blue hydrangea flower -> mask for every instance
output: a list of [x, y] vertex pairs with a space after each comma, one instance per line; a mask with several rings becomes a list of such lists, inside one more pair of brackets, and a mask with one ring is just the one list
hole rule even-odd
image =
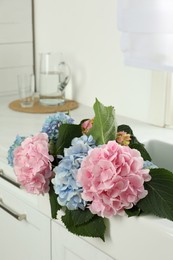
[[76, 181], [76, 178], [77, 172], [81, 165], [81, 163], [83, 159], [87, 155], [89, 150], [95, 147], [95, 141], [94, 141], [92, 136], [86, 137], [88, 136], [84, 135], [79, 138], [74, 138], [71, 143], [70, 147], [65, 149], [64, 152], [64, 158], [60, 161], [59, 165], [54, 168], [55, 176], [55, 178], [51, 181], [54, 185], [54, 189], [56, 194], [58, 194], [58, 203], [63, 206], [65, 206], [70, 210], [74, 210], [78, 208], [83, 209], [85, 208], [86, 204], [86, 202], [81, 198], [82, 188], [80, 184]]
[[51, 140], [56, 141], [58, 137], [59, 129], [60, 125], [65, 124], [73, 124], [74, 122], [74, 120], [68, 115], [62, 112], [58, 112], [58, 113], [52, 115], [46, 118], [45, 122], [44, 123], [41, 132], [47, 133], [49, 140]]
[[143, 169], [151, 169], [158, 168], [158, 166], [157, 166], [150, 161], [146, 160], [145, 162], [144, 160]]
[[24, 141], [25, 137], [17, 135], [15, 140], [14, 142], [10, 147], [8, 151], [8, 157], [7, 155], [8, 164], [13, 167], [13, 163], [14, 153], [15, 148], [16, 148], [21, 145], [22, 142]]

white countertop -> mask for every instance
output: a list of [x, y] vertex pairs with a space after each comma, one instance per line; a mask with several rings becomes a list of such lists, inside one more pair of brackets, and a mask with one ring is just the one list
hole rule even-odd
[[[39, 114], [27, 113], [19, 112], [11, 110], [8, 106], [9, 103], [17, 98], [13, 96], [9, 96], [7, 97], [0, 97], [0, 121], [1, 119], [0, 128], [0, 158], [2, 153], [4, 154], [4, 151], [8, 152], [7, 151], [9, 147], [14, 141], [17, 134], [21, 135], [22, 136], [27, 136], [38, 133], [40, 131], [45, 120], [50, 114]], [[93, 117], [91, 109], [90, 110], [86, 107], [81, 105], [79, 105], [79, 109], [78, 109], [71, 111], [71, 116], [76, 119], [77, 124], [81, 119], [86, 118], [90, 118], [92, 115]]]
[[[17, 112], [12, 110], [7, 105], [12, 101], [17, 98], [13, 96], [9, 96], [7, 97], [0, 97], [0, 118], [1, 122], [0, 127], [0, 157], [1, 155], [1, 151], [8, 150], [9, 147], [13, 142], [17, 134], [24, 136], [28, 136], [32, 134], [35, 134], [41, 130], [43, 122], [45, 121], [45, 118], [50, 114], [37, 114]], [[142, 142], [146, 142], [153, 139], [161, 140], [173, 144], [173, 129], [168, 129], [155, 126], [151, 125], [132, 119], [120, 116], [117, 116], [117, 125], [124, 124], [128, 124], [132, 129], [134, 133], [138, 140]], [[71, 117], [75, 119], [76, 123], [79, 123], [82, 119], [87, 118], [91, 118], [94, 116], [94, 112], [92, 108], [81, 104], [79, 104], [79, 108], [71, 111], [70, 113]]]

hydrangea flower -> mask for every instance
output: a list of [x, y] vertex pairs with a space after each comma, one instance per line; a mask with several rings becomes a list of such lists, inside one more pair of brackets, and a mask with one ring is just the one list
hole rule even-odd
[[81, 165], [81, 163], [83, 159], [88, 153], [91, 149], [95, 147], [95, 142], [92, 137], [93, 136], [86, 137], [88, 136], [84, 135], [79, 138], [77, 138], [77, 137], [72, 140], [71, 145], [69, 148], [64, 149], [64, 158], [60, 161], [59, 165], [54, 168], [55, 178], [51, 180], [54, 185], [54, 189], [56, 194], [58, 194], [58, 203], [63, 206], [67, 206], [68, 209], [73, 210], [79, 208], [84, 209], [86, 205], [86, 203], [81, 197], [82, 188], [80, 184], [76, 181], [76, 178], [77, 172]]
[[128, 146], [130, 144], [130, 140], [131, 140], [130, 134], [129, 134], [124, 131], [121, 131], [117, 133], [116, 139], [117, 143], [122, 144], [120, 145]]
[[87, 134], [92, 127], [94, 122], [94, 118], [86, 120], [82, 123], [82, 132], [83, 134]]
[[8, 160], [8, 164], [13, 167], [14, 151], [18, 146], [20, 146], [23, 141], [24, 141], [25, 137], [24, 137], [17, 135], [15, 140], [14, 142], [10, 147], [8, 151], [7, 160]]
[[154, 169], [159, 167], [157, 166], [153, 163], [150, 161], [146, 160], [145, 162], [144, 160], [143, 169]]
[[49, 187], [51, 176], [52, 178], [51, 163], [54, 158], [48, 152], [48, 138], [47, 134], [43, 133], [39, 133], [31, 137], [27, 137], [14, 151], [14, 161], [13, 159], [14, 167], [14, 171], [17, 177], [18, 182], [25, 188], [27, 192], [35, 194], [43, 194], [49, 191]]
[[90, 202], [89, 208], [92, 213], [104, 217], [109, 217], [115, 215], [121, 215], [125, 213], [123, 209], [131, 209], [138, 201], [146, 196], [148, 192], [144, 188], [144, 182], [151, 179], [148, 169], [143, 169], [143, 159], [138, 151], [127, 146], [120, 145], [115, 141], [109, 141], [107, 144], [97, 147], [90, 151], [88, 155], [83, 160], [77, 175], [77, 179], [83, 188], [82, 196], [83, 200]]
[[59, 131], [59, 129], [60, 125], [65, 124], [73, 124], [74, 122], [74, 120], [68, 115], [62, 112], [57, 112], [57, 113], [50, 116], [46, 118], [46, 119], [43, 125], [41, 132], [47, 133], [49, 140], [51, 140], [56, 141], [58, 137]]

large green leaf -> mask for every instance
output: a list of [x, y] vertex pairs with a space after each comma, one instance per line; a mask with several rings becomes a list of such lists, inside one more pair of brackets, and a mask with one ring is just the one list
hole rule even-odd
[[165, 169], [157, 168], [159, 169], [152, 169], [150, 170], [150, 174], [152, 178], [150, 182], [146, 182], [145, 185], [145, 189], [149, 190], [148, 191], [148, 195], [143, 199], [138, 202], [137, 206], [142, 209], [143, 212], [144, 210], [144, 213], [151, 213], [160, 217], [167, 218], [173, 221], [173, 173]]
[[72, 139], [76, 137], [80, 137], [82, 134], [81, 125], [69, 124], [62, 124], [59, 129], [59, 135], [56, 144], [56, 154], [63, 155], [64, 149], [64, 148], [68, 148], [71, 144]]
[[91, 220], [94, 216], [89, 209], [82, 210], [78, 209], [76, 210], [71, 211], [71, 216], [73, 220], [74, 225], [77, 226], [85, 223]]
[[151, 158], [149, 154], [145, 148], [145, 146], [137, 140], [137, 138], [135, 137], [133, 132], [131, 128], [127, 125], [123, 124], [124, 125], [119, 125], [117, 130], [118, 132], [123, 131], [129, 134], [130, 134], [131, 139], [130, 144], [130, 148], [133, 148], [138, 150], [141, 154], [141, 155], [145, 161], [146, 160], [151, 161]]
[[95, 113], [94, 122], [92, 127], [88, 134], [91, 134], [96, 142], [97, 145], [106, 143], [110, 140], [115, 140], [116, 136], [116, 127], [115, 112], [113, 107], [111, 106], [107, 107], [102, 104], [96, 99], [96, 101], [94, 105], [94, 109]]
[[72, 215], [72, 211], [66, 209], [65, 215], [63, 217], [62, 215], [62, 220], [68, 230], [72, 233], [78, 235], [90, 237], [98, 237], [102, 239], [104, 242], [104, 236], [105, 230], [106, 228], [104, 223], [104, 219], [96, 215], [91, 219], [83, 224], [79, 225], [75, 225]]
[[140, 152], [142, 157], [144, 160], [144, 161], [149, 160], [147, 161], [151, 161], [151, 158], [149, 154], [145, 148], [143, 144], [139, 143], [135, 143], [130, 145], [129, 144], [130, 148], [136, 149]]
[[52, 183], [50, 183], [49, 198], [51, 210], [51, 215], [53, 219], [56, 219], [57, 211], [61, 209], [61, 207], [58, 203], [57, 200], [57, 196], [54, 191]]
[[141, 209], [135, 205], [136, 206], [132, 206], [134, 207], [130, 209], [125, 209], [125, 211], [129, 218], [130, 217], [135, 216], [139, 216], [141, 213]]

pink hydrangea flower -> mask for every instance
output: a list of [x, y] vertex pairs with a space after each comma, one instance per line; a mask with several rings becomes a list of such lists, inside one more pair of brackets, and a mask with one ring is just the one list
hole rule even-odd
[[49, 155], [48, 150], [48, 138], [47, 134], [43, 133], [39, 133], [34, 136], [26, 138], [21, 144], [21, 146], [17, 147], [14, 151], [14, 170], [17, 177], [18, 182], [30, 193], [37, 194], [43, 194], [49, 191], [50, 180], [52, 176], [51, 165], [51, 161], [53, 161], [53, 156]]
[[115, 141], [110, 141], [105, 145], [95, 148], [89, 152], [88, 156], [83, 159], [81, 166], [78, 172], [77, 179], [79, 181], [83, 188], [82, 198], [90, 203], [89, 208], [92, 213], [104, 217], [109, 217], [115, 215], [124, 215], [124, 209], [131, 209], [138, 201], [146, 196], [147, 192], [144, 188], [144, 182], [151, 179], [148, 169], [143, 169], [143, 159], [140, 153], [136, 149], [132, 149], [127, 146], [121, 146]]
[[93, 119], [89, 119], [83, 122], [82, 125], [82, 130], [83, 134], [89, 133], [87, 132], [91, 129], [94, 122], [94, 117]]
[[117, 133], [116, 140], [119, 144], [127, 146], [130, 144], [130, 140], [131, 140], [130, 134], [125, 133], [127, 132], [121, 131]]

